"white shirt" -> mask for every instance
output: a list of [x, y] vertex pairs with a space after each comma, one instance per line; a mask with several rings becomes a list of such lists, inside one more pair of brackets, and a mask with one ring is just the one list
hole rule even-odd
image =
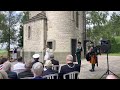
[[17, 73], [17, 74], [26, 70], [25, 66], [26, 65], [21, 62], [16, 63], [13, 67], [13, 70], [12, 71]]
[[50, 56], [50, 49], [48, 48], [47, 47], [45, 55], [44, 60], [48, 60]]

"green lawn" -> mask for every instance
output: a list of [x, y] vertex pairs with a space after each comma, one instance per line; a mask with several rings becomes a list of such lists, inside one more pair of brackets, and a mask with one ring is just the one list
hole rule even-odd
[[120, 52], [118, 53], [111, 53], [108, 55], [113, 56], [120, 56]]
[[0, 56], [7, 56], [7, 51], [5, 50], [0, 50]]

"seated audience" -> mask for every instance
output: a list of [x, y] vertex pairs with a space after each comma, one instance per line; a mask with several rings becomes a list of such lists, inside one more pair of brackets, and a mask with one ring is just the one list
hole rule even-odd
[[3, 65], [7, 60], [7, 58], [2, 58], [0, 61], [0, 70], [1, 70]]
[[3, 68], [2, 68], [5, 72], [6, 70], [7, 75], [8, 73], [8, 78], [11, 79], [18, 79], [17, 74], [18, 73], [12, 72], [11, 71], [11, 63], [8, 61], [7, 61], [3, 64]]
[[13, 71], [13, 66], [19, 62], [17, 60], [13, 60], [11, 63], [11, 71]]
[[0, 70], [0, 79], [8, 79], [8, 75], [7, 74], [4, 70]]
[[105, 78], [108, 79], [119, 79], [114, 75], [109, 75]]
[[34, 65], [33, 63], [32, 70], [34, 77], [33, 79], [43, 79], [42, 76], [43, 71], [43, 67], [42, 63], [38, 62], [37, 61]]
[[22, 58], [23, 57], [19, 57], [17, 60], [18, 62], [14, 65], [13, 66], [12, 70], [13, 69], [12, 71], [17, 73], [18, 76], [18, 73], [22, 72], [26, 70], [25, 68], [25, 64], [21, 61], [23, 61]]
[[15, 60], [12, 58], [10, 58], [10, 62], [14, 62]]
[[73, 61], [73, 56], [71, 55], [67, 55], [66, 59], [66, 63], [68, 64], [61, 66], [61, 69], [59, 74], [59, 78], [62, 79], [63, 79], [63, 75], [71, 72], [76, 71], [80, 72], [80, 65], [78, 64], [74, 64]]
[[26, 60], [25, 65], [26, 70], [25, 71], [18, 74], [18, 78], [23, 78], [30, 77], [34, 77], [33, 73], [31, 71], [32, 66], [32, 62], [31, 61], [27, 61]]
[[45, 72], [44, 70], [42, 76], [43, 74], [43, 76], [51, 74], [53, 74], [58, 73], [56, 71], [52, 70], [52, 64], [51, 60], [46, 60], [45, 65], [44, 63], [44, 67], [46, 68]]
[[54, 58], [54, 54], [52, 52], [50, 55], [50, 59], [53, 65], [59, 65], [59, 61], [55, 60]]
[[2, 64], [7, 61], [7, 58], [3, 58], [0, 60], [0, 64]]

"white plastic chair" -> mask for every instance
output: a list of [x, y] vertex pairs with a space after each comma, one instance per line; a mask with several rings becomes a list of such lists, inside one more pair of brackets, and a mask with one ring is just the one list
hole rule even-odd
[[70, 77], [68, 78], [71, 79], [76, 79], [75, 75], [76, 76], [77, 74], [77, 80], [78, 78], [78, 74], [81, 72], [75, 71], [73, 72], [71, 72], [63, 75], [63, 79], [66, 79], [66, 76]]
[[55, 79], [55, 76], [57, 80], [58, 78], [58, 74], [50, 74], [48, 75], [43, 76], [43, 78], [50, 79]]
[[58, 71], [59, 69], [59, 65], [53, 65], [52, 68], [53, 70]]

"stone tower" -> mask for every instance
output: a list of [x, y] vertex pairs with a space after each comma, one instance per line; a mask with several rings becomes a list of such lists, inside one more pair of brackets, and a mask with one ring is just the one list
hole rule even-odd
[[83, 15], [83, 11], [30, 11], [29, 14], [30, 14], [30, 18], [24, 25], [24, 59], [32, 59], [32, 55], [35, 53], [39, 53], [41, 56], [40, 60], [41, 58], [42, 60], [44, 55], [43, 51], [44, 52], [43, 48], [44, 48], [46, 44], [48, 45], [52, 53], [53, 52], [54, 54], [56, 59], [60, 61], [60, 63], [65, 63], [65, 61], [66, 55], [71, 54], [74, 56], [74, 62], [75, 60], [75, 52], [78, 40], [79, 41], [81, 41], [83, 45], [83, 40], [84, 34], [83, 36], [84, 26]]

